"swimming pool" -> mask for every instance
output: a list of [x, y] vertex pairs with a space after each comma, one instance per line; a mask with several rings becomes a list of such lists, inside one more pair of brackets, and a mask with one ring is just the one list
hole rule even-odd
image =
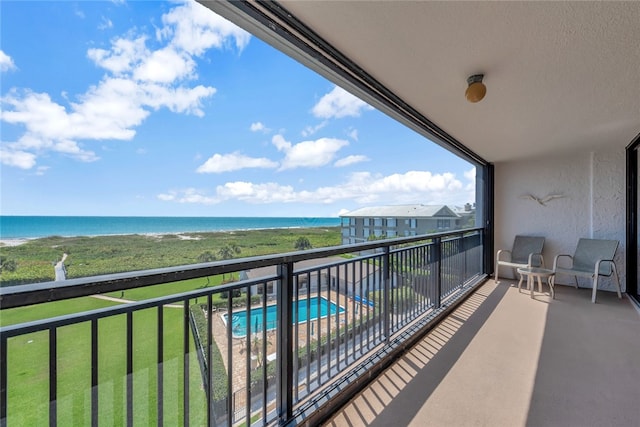
[[[302, 323], [307, 321], [325, 317], [330, 313], [333, 314], [345, 312], [344, 308], [339, 306], [323, 297], [311, 297], [309, 300], [310, 309], [307, 313], [307, 299], [300, 299], [297, 304], [297, 322]], [[246, 310], [242, 310], [231, 313], [231, 323], [233, 336], [238, 337], [246, 336], [247, 326], [247, 314]], [[251, 333], [262, 332], [263, 328], [263, 307], [251, 308], [250, 317]], [[266, 330], [274, 330], [277, 326], [277, 305], [270, 305], [266, 307]], [[228, 324], [228, 313], [221, 316], [225, 324]]]

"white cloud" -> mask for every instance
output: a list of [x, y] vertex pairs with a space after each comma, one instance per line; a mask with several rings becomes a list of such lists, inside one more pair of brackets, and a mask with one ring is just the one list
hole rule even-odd
[[347, 132], [347, 136], [348, 136], [354, 140], [357, 141], [358, 139], [358, 130], [356, 129], [351, 129]]
[[188, 77], [193, 77], [196, 63], [189, 55], [179, 52], [168, 46], [167, 48], [156, 50], [147, 57], [146, 60], [137, 67], [133, 74], [133, 79], [145, 81], [164, 83], [171, 83], [177, 80]]
[[164, 27], [158, 31], [157, 36], [161, 39], [170, 39], [173, 46], [190, 54], [201, 56], [208, 48], [230, 48], [232, 39], [235, 43], [235, 47], [238, 51], [242, 51], [250, 41], [250, 34], [195, 1], [189, 1], [173, 9], [162, 17]]
[[469, 181], [466, 186], [465, 188], [469, 191], [475, 192], [476, 186], [476, 167], [464, 172], [464, 177]]
[[50, 167], [44, 166], [39, 166], [36, 170], [36, 175], [39, 176], [43, 176], [45, 173], [49, 168]]
[[139, 64], [144, 58], [148, 57], [150, 53], [146, 47], [146, 43], [147, 37], [143, 35], [134, 39], [120, 38], [114, 39], [109, 50], [94, 48], [88, 50], [87, 55], [95, 64], [117, 75], [126, 72], [130, 72], [135, 64]]
[[320, 187], [309, 190], [297, 190], [290, 185], [282, 185], [274, 182], [256, 183], [242, 181], [228, 182], [216, 187], [215, 196], [209, 196], [204, 192], [191, 191], [191, 193], [163, 195], [163, 200], [172, 201], [190, 200], [194, 204], [200, 199], [221, 202], [228, 200], [237, 200], [253, 204], [288, 203], [329, 204], [342, 201], [354, 201], [359, 204], [403, 204], [412, 203], [435, 204], [462, 204], [473, 198], [473, 192], [465, 189], [462, 182], [451, 173], [433, 174], [428, 171], [410, 171], [403, 174], [394, 174], [386, 176], [376, 175], [369, 172], [352, 173], [344, 183], [332, 186]]
[[222, 199], [233, 199], [245, 201], [252, 203], [282, 203], [295, 201], [295, 193], [290, 185], [281, 185], [274, 183], [255, 184], [248, 182], [240, 182], [230, 182], [216, 188], [216, 194]]
[[28, 152], [15, 149], [0, 148], [0, 163], [8, 166], [17, 167], [23, 169], [29, 169], [35, 166], [36, 162], [36, 158], [35, 154]]
[[109, 19], [103, 16], [101, 17], [101, 21], [97, 28], [100, 30], [103, 30], [108, 29], [113, 27], [113, 22]]
[[[16, 143], [6, 148], [13, 153], [4, 164], [34, 167], [37, 156], [47, 151], [56, 151], [83, 161], [93, 161], [98, 159], [94, 152], [81, 148], [79, 140], [130, 140], [135, 137], [137, 127], [155, 110], [166, 108], [175, 113], [191, 114], [200, 117], [204, 116], [203, 101], [217, 93], [215, 88], [201, 85], [190, 87], [184, 82], [196, 77], [196, 63], [193, 57], [201, 55], [210, 48], [242, 50], [250, 40], [249, 34], [195, 2], [187, 2], [174, 8], [162, 17], [163, 27], [157, 30], [160, 41], [166, 41], [166, 45], [151, 51], [147, 46], [148, 36], [131, 30], [127, 35], [113, 39], [108, 49], [94, 48], [87, 50], [87, 57], [106, 72], [102, 79], [73, 100], [64, 92], [64, 104], [54, 101], [49, 94], [13, 89], [1, 99], [0, 120], [15, 125], [24, 126], [25, 132]], [[15, 67], [11, 58], [0, 51], [0, 65], [3, 70]], [[25, 157], [23, 152], [32, 154]]]
[[1, 50], [0, 51], [0, 71], [3, 72], [9, 71], [11, 70], [15, 70], [16, 68], [15, 64], [12, 58]]
[[327, 120], [324, 121], [315, 126], [309, 126], [305, 127], [301, 133], [302, 137], [308, 137], [314, 134], [323, 128], [328, 124]]
[[290, 142], [286, 141], [282, 135], [278, 134], [272, 138], [272, 142], [277, 149], [285, 153], [285, 158], [282, 160], [280, 170], [291, 169], [301, 167], [318, 167], [323, 166], [329, 163], [334, 159], [337, 152], [343, 147], [349, 145], [348, 141], [330, 138], [323, 138], [313, 141], [304, 141], [294, 145]]
[[361, 115], [362, 110], [368, 110], [373, 109], [368, 104], [339, 87], [337, 85], [332, 91], [324, 95], [313, 108], [312, 112], [316, 117], [328, 119], [332, 118], [353, 117], [357, 117]]
[[343, 167], [358, 163], [359, 163], [371, 160], [367, 156], [361, 155], [351, 155], [344, 158], [340, 159], [334, 163], [335, 168], [336, 167]]
[[272, 130], [268, 128], [261, 122], [255, 122], [250, 125], [250, 130], [253, 132], [260, 132], [267, 133], [271, 131]]
[[189, 188], [184, 190], [178, 191], [173, 190], [166, 193], [160, 194], [156, 197], [160, 200], [181, 203], [200, 204], [209, 205], [218, 203], [220, 199], [208, 196], [202, 191], [193, 188]]
[[266, 158], [253, 158], [237, 153], [230, 154], [216, 154], [209, 158], [205, 163], [198, 167], [196, 171], [199, 173], [217, 173], [228, 172], [248, 168], [274, 168], [278, 166], [278, 163]]

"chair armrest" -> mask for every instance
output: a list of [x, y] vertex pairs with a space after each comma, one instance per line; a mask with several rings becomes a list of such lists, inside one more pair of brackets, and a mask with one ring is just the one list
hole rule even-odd
[[[511, 260], [511, 251], [509, 250], [498, 250], [496, 257], [497, 262], [498, 261], [501, 261], [500, 256], [503, 253], [508, 253], [509, 255], [509, 260]], [[507, 260], [502, 260], [505, 261]]]
[[600, 264], [604, 262], [611, 262], [609, 263], [613, 264], [613, 268], [615, 268], [615, 264], [614, 260], [604, 259], [598, 259], [596, 262], [595, 266], [594, 275], [598, 275], [599, 273], [600, 268]]
[[540, 267], [544, 268], [544, 259], [542, 253], [530, 253], [529, 255], [527, 267], [532, 267], [533, 265], [533, 258], [535, 257], [539, 257], [540, 261]]
[[560, 254], [555, 256], [553, 266], [553, 271], [556, 271], [558, 260], [562, 257], [567, 257], [571, 259], [573, 262], [573, 257], [572, 255], [564, 254]]

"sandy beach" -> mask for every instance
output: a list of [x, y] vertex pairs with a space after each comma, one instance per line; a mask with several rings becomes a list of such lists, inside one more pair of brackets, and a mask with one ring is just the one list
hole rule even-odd
[[18, 246], [27, 242], [30, 239], [0, 239], [0, 247], [9, 247]]

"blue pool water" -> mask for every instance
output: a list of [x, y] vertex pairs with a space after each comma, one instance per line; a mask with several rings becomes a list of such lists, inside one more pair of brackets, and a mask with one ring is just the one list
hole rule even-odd
[[[299, 300], [297, 304], [297, 322], [302, 323], [307, 321], [325, 317], [329, 313], [333, 314], [345, 312], [344, 308], [340, 307], [323, 297], [311, 297], [309, 300], [310, 310], [307, 312], [307, 299]], [[242, 336], [246, 336], [247, 330], [247, 314], [246, 310], [231, 313], [231, 322], [233, 335], [237, 337]], [[263, 307], [251, 309], [250, 315], [251, 333], [262, 332], [263, 328]], [[276, 329], [277, 315], [277, 305], [270, 305], [266, 307], [266, 330], [271, 330]], [[228, 313], [222, 316], [225, 323], [228, 324]]]

